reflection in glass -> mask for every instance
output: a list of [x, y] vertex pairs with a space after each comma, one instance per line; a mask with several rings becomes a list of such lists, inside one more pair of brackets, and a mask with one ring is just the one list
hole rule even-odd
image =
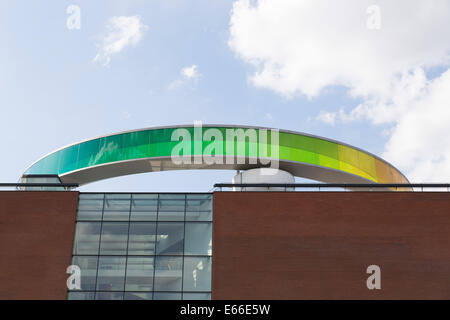
[[98, 254], [100, 234], [101, 222], [78, 222], [76, 225], [76, 231], [74, 243], [73, 255], [96, 255]]
[[126, 255], [127, 248], [128, 232], [128, 222], [103, 222], [102, 229], [100, 251], [100, 255]]
[[212, 213], [212, 194], [120, 194], [108, 194], [80, 193], [79, 200], [72, 263], [79, 266], [81, 270], [81, 290], [73, 290], [68, 293], [68, 299], [92, 300], [97, 299], [103, 300], [118, 299], [134, 300], [171, 299], [207, 300], [211, 298]]
[[187, 195], [186, 208], [186, 221], [212, 221], [212, 200], [210, 195]]
[[137, 221], [156, 221], [157, 216], [158, 202], [158, 194], [137, 194], [133, 196], [131, 211], [131, 215], [130, 220]]
[[120, 221], [129, 220], [130, 209], [131, 199], [130, 201], [131, 195], [127, 194], [106, 194], [105, 199], [104, 209], [103, 220], [108, 221]]
[[161, 292], [154, 292], [153, 300], [181, 300], [181, 293], [177, 293]]
[[129, 235], [128, 254], [131, 255], [155, 255], [156, 230], [156, 223], [148, 222], [131, 222], [130, 225]]
[[182, 281], [182, 257], [168, 257], [160, 256], [155, 258], [155, 268], [154, 291], [181, 291]]
[[211, 291], [211, 257], [185, 257], [184, 260], [183, 288], [184, 291]]
[[212, 223], [207, 222], [203, 223], [187, 222], [185, 228], [185, 246], [184, 255], [212, 255]]
[[123, 291], [124, 289], [125, 266], [126, 262], [126, 257], [100, 257], [99, 260], [98, 274], [97, 285], [97, 290], [102, 291]]
[[126, 282], [125, 291], [152, 291], [153, 287], [154, 261], [154, 257], [129, 257], [127, 263]]
[[94, 211], [102, 211], [103, 209], [103, 197], [96, 199], [86, 199], [80, 198], [79, 202], [78, 207], [79, 210]]
[[96, 300], [123, 300], [123, 292], [97, 292], [96, 295]]
[[206, 292], [201, 292], [203, 293], [183, 293], [183, 300], [211, 300], [211, 294]]
[[95, 292], [84, 292], [76, 291], [72, 291], [68, 293], [68, 300], [94, 300], [95, 298]]
[[125, 300], [152, 300], [153, 298], [153, 293], [151, 292], [125, 292], [124, 299]]
[[184, 195], [182, 199], [161, 199], [160, 197], [159, 203], [158, 221], [184, 221], [185, 205]]
[[99, 221], [102, 217], [103, 205], [104, 199], [103, 201], [104, 195], [102, 194], [80, 194], [79, 198], [78, 209], [77, 220], [95, 220]]
[[101, 221], [102, 217], [102, 211], [93, 211], [79, 210], [77, 214], [77, 220], [87, 221], [91, 220], [96, 221]]
[[95, 256], [74, 256], [72, 260], [72, 265], [76, 265], [80, 268], [81, 276], [81, 290], [85, 290], [89, 291], [91, 290], [95, 290], [96, 285], [97, 267], [98, 258]]
[[156, 246], [156, 250], [158, 255], [182, 255], [183, 251], [184, 235], [184, 223], [172, 222], [159, 222], [157, 228], [157, 233], [158, 233]]

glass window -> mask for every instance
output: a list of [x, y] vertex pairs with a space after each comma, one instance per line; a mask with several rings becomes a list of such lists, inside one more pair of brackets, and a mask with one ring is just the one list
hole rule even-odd
[[98, 258], [91, 256], [74, 256], [72, 260], [72, 265], [76, 265], [80, 268], [81, 276], [81, 290], [90, 291], [95, 290], [96, 285], [97, 267]]
[[96, 295], [96, 300], [123, 300], [123, 292], [97, 292]]
[[185, 228], [185, 246], [184, 255], [212, 255], [212, 223], [207, 222], [203, 223], [187, 222]]
[[155, 255], [156, 230], [156, 223], [148, 222], [131, 222], [130, 225], [129, 235], [128, 254], [131, 255]]
[[94, 211], [102, 211], [103, 209], [103, 196], [102, 198], [94, 199], [85, 199], [81, 198], [80, 197], [78, 206], [79, 210]]
[[182, 257], [173, 257], [157, 256], [155, 262], [155, 270], [154, 289], [157, 291], [181, 291], [182, 281]]
[[125, 292], [124, 299], [125, 300], [152, 300], [153, 298], [153, 293], [151, 292]]
[[183, 300], [211, 300], [211, 293], [203, 292], [201, 293], [183, 293]]
[[77, 220], [101, 220], [102, 216], [104, 198], [104, 194], [80, 194], [79, 198], [78, 209]]
[[126, 257], [99, 257], [99, 263], [97, 285], [97, 290], [102, 291], [124, 291], [124, 286]]
[[108, 200], [130, 200], [131, 198], [131, 194], [121, 193], [109, 193], [105, 194], [105, 199]]
[[129, 220], [130, 209], [131, 199], [130, 201], [131, 195], [129, 194], [106, 194], [105, 197], [103, 220], [108, 221], [120, 221]]
[[184, 260], [183, 288], [183, 290], [188, 291], [211, 291], [211, 257], [185, 257]]
[[128, 194], [116, 193], [110, 194], [80, 193], [79, 198], [72, 264], [81, 267], [81, 290], [73, 290], [68, 293], [68, 300], [181, 300], [211, 300], [212, 214], [212, 194], [185, 194], [179, 193], [155, 194]]
[[76, 225], [76, 231], [74, 243], [74, 247], [73, 254], [76, 255], [96, 255], [98, 254], [100, 234], [101, 222], [78, 222]]
[[193, 194], [188, 194], [186, 204], [186, 221], [212, 221], [212, 200], [211, 195]]
[[181, 293], [160, 292], [154, 292], [153, 300], [181, 300]]
[[153, 287], [154, 263], [154, 257], [129, 257], [127, 263], [126, 282], [125, 291], [152, 291]]
[[128, 211], [107, 211], [105, 210], [103, 214], [103, 220], [106, 221], [128, 221], [130, 213], [128, 209]]
[[79, 196], [79, 200], [92, 200], [99, 199], [103, 200], [105, 196], [103, 193], [80, 193]]
[[159, 194], [159, 199], [173, 199], [184, 200], [186, 196], [185, 194], [181, 193], [163, 193]]
[[158, 199], [158, 194], [138, 194], [133, 196], [131, 211], [131, 215], [130, 219], [136, 221], [155, 221], [157, 217]]
[[157, 226], [157, 234], [158, 232], [156, 247], [156, 251], [158, 255], [183, 255], [184, 239], [184, 223], [174, 222], [159, 222]]
[[102, 211], [92, 211], [78, 210], [77, 216], [77, 220], [90, 221], [94, 220], [95, 221], [101, 221], [102, 219]]
[[95, 296], [95, 292], [84, 292], [76, 291], [72, 291], [68, 293], [68, 300], [94, 300]]
[[161, 196], [159, 202], [158, 221], [183, 221], [185, 213], [185, 201], [184, 196], [179, 198], [179, 195], [172, 195], [171, 194], [172, 198], [168, 198], [168, 196], [164, 197]]
[[102, 228], [100, 250], [100, 255], [126, 255], [127, 250], [128, 232], [128, 222], [103, 222]]

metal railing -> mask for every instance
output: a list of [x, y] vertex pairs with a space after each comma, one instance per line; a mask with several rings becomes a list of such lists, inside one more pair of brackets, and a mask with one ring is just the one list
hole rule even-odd
[[[214, 185], [214, 191], [223, 191], [224, 188], [234, 188], [239, 189], [236, 191], [251, 191], [244, 188], [277, 188], [271, 190], [278, 191], [297, 191], [298, 188], [301, 191], [379, 191], [391, 191], [424, 192], [428, 191], [449, 192], [450, 190], [450, 183], [422, 183], [400, 184], [386, 184], [364, 183], [332, 183], [328, 184], [322, 183], [296, 183], [292, 184], [274, 183], [218, 183]], [[265, 189], [261, 189], [261, 191], [272, 191]], [[311, 190], [305, 190], [307, 189], [313, 189]]]
[[0, 183], [0, 188], [14, 188], [15, 190], [26, 191], [53, 191], [45, 188], [51, 188], [59, 190], [73, 190], [71, 189], [76, 188], [80, 185], [72, 183], [71, 183]]

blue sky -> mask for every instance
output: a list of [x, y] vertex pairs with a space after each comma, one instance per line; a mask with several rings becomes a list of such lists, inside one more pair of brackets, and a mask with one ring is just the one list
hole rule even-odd
[[[272, 12], [280, 15], [279, 20], [267, 19], [263, 4], [256, 2], [221, 0], [186, 1], [176, 0], [154, 1], [137, 0], [133, 1], [16, 1], [0, 1], [0, 106], [2, 113], [0, 120], [2, 154], [1, 161], [1, 182], [15, 182], [31, 163], [45, 154], [64, 145], [95, 136], [131, 129], [165, 125], [191, 124], [196, 120], [211, 123], [265, 126], [311, 133], [345, 142], [381, 156], [386, 155], [393, 164], [408, 172], [414, 164], [402, 162], [392, 149], [401, 142], [402, 129], [412, 116], [406, 117], [409, 111], [403, 107], [404, 101], [422, 103], [423, 97], [413, 93], [406, 98], [393, 89], [380, 89], [369, 81], [371, 70], [351, 74], [334, 69], [332, 62], [322, 67], [321, 61], [306, 61], [312, 56], [302, 56], [304, 49], [293, 47], [292, 52], [300, 49], [298, 59], [308, 62], [293, 75], [285, 73], [299, 66], [289, 54], [281, 54], [277, 36], [260, 34], [261, 24], [273, 25], [270, 30], [286, 30], [276, 21], [290, 21], [281, 15], [298, 10], [319, 10], [309, 1], [301, 1], [311, 8], [299, 8], [289, 0], [278, 6], [275, 1], [267, 1], [278, 8]], [[81, 191], [208, 191], [215, 182], [230, 182], [234, 172], [220, 171], [187, 171], [144, 174], [107, 180], [84, 186]], [[420, 77], [413, 72], [419, 69], [426, 73], [422, 91], [441, 93], [450, 83], [443, 77], [448, 65], [448, 43], [434, 46], [427, 43], [435, 51], [412, 57], [410, 63], [401, 66], [406, 84], [413, 87]], [[128, 44], [110, 56], [107, 66], [94, 60], [109, 33], [112, 17], [136, 17], [142, 27], [135, 44]], [[417, 159], [424, 170], [412, 173], [416, 180], [437, 179], [426, 170], [436, 160], [446, 173], [450, 154], [446, 151], [429, 159]], [[70, 15], [66, 11], [70, 4], [80, 8], [80, 29], [68, 29], [66, 23]], [[308, 41], [308, 34], [303, 34], [299, 41], [295, 23], [289, 26], [283, 43], [294, 43]], [[339, 52], [343, 50], [337, 41], [335, 55], [328, 51], [327, 61], [335, 59], [336, 66], [347, 63]], [[310, 29], [301, 28], [320, 38], [324, 23], [311, 21]], [[255, 73], [276, 68], [280, 75], [255, 80]], [[309, 74], [318, 74], [319, 79], [330, 79], [311, 89], [304, 78], [316, 79]], [[396, 56], [386, 54], [376, 68], [394, 65]], [[382, 1], [377, 1], [389, 19], [394, 9]], [[393, 112], [392, 118], [380, 121], [377, 112], [384, 115], [387, 105]], [[190, 77], [182, 74], [182, 70], [196, 65], [196, 73]], [[395, 75], [389, 75], [395, 86], [402, 79], [397, 69]], [[431, 26], [426, 31], [432, 32], [440, 20], [427, 18]], [[446, 112], [436, 107], [436, 116], [446, 118]], [[330, 114], [333, 121], [323, 121], [319, 114]], [[366, 106], [363, 113], [350, 113], [359, 106]], [[442, 86], [432, 86], [431, 81], [442, 78]], [[413, 153], [423, 147], [413, 145], [406, 151]], [[252, 41], [242, 41], [249, 31]], [[279, 83], [293, 89], [289, 91], [280, 88]], [[358, 70], [367, 62], [360, 58]], [[367, 12], [361, 11], [361, 19], [367, 19]], [[450, 178], [450, 168], [443, 180]], [[408, 51], [415, 46], [404, 44]], [[299, 12], [297, 21], [305, 17]], [[443, 29], [440, 39], [448, 33]], [[399, 18], [400, 28], [405, 18]], [[348, 31], [337, 29], [347, 36]], [[316, 64], [318, 69], [307, 69]], [[442, 131], [447, 138], [449, 130]]]

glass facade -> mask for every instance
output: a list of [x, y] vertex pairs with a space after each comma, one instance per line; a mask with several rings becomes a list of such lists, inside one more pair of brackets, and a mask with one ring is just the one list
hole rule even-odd
[[106, 300], [197, 299], [206, 300], [211, 298], [212, 220], [212, 194], [164, 194], [80, 193], [74, 242], [72, 264], [81, 267], [81, 289], [68, 291], [68, 299], [94, 300], [92, 299]]

